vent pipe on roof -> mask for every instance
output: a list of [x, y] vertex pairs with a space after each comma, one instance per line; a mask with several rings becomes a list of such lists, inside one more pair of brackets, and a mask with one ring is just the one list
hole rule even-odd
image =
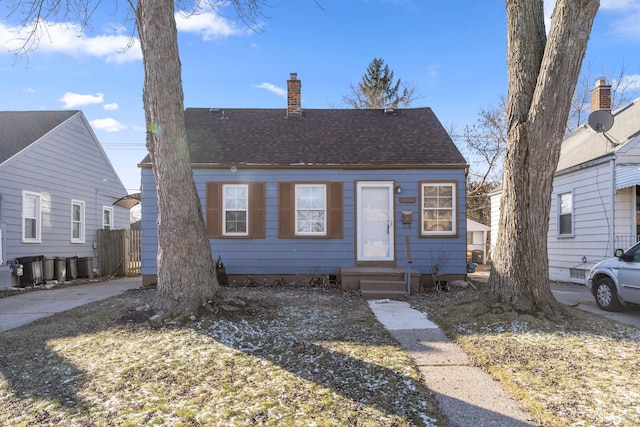
[[302, 115], [301, 102], [301, 81], [297, 79], [297, 73], [290, 73], [290, 78], [287, 82], [287, 98], [288, 102], [287, 117], [299, 117]]

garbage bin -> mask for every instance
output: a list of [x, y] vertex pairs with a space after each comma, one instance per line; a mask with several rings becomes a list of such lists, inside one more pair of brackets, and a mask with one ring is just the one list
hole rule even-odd
[[77, 274], [78, 278], [91, 278], [92, 274], [93, 258], [91, 257], [81, 257], [76, 260], [77, 266]]
[[473, 250], [472, 255], [472, 261], [477, 264], [484, 264], [484, 252], [481, 250]]
[[52, 281], [54, 278], [54, 258], [50, 257], [43, 257], [42, 261], [43, 265], [43, 279], [45, 282], [48, 281]]
[[7, 260], [7, 264], [11, 269], [11, 287], [17, 288], [22, 286], [20, 279], [23, 274], [23, 265], [19, 263], [18, 259]]
[[473, 262], [469, 261], [467, 264], [467, 273], [475, 273], [476, 267], [477, 269], [477, 264]]
[[23, 274], [20, 278], [21, 286], [30, 286], [39, 284], [43, 283], [43, 273], [42, 262], [43, 256], [41, 255], [39, 256], [33, 256], [23, 257], [17, 258], [18, 262], [23, 265]]
[[62, 282], [66, 281], [66, 259], [63, 257], [56, 257], [54, 260], [54, 280], [59, 281], [57, 282]]
[[78, 277], [77, 272], [77, 258], [79, 257], [67, 257], [66, 260], [66, 279], [67, 281], [71, 280], [75, 280]]

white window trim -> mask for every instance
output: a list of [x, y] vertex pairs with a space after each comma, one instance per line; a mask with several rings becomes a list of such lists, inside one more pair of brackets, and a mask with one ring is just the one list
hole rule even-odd
[[[421, 223], [420, 221], [421, 232], [423, 236], [456, 236], [458, 232], [457, 227], [458, 227], [457, 220], [457, 183], [453, 182], [422, 182], [420, 188], [420, 205]], [[424, 229], [425, 219], [425, 213], [427, 210], [424, 206], [424, 187], [452, 187], [452, 205], [451, 210], [452, 216], [451, 220], [452, 224], [452, 229], [448, 231], [443, 231], [439, 230], [431, 231]]]
[[[114, 215], [115, 211], [113, 207], [111, 206], [103, 206], [102, 219], [102, 229], [107, 229], [111, 230], [114, 229]], [[104, 219], [104, 214], [105, 212], [109, 212], [109, 216], [111, 223], [109, 224], [105, 224]]]
[[[222, 184], [222, 236], [248, 236], [249, 234], [250, 207], [249, 205], [250, 201], [249, 186], [248, 184]], [[245, 232], [227, 232], [226, 221], [227, 220], [226, 213], [227, 212], [225, 200], [225, 189], [231, 187], [241, 187], [245, 188], [247, 196], [247, 206], [245, 211], [246, 215], [246, 221]], [[233, 209], [232, 211], [238, 212], [238, 209]]]
[[[78, 200], [71, 200], [71, 203], [70, 234], [71, 243], [85, 243], [85, 202]], [[79, 222], [80, 226], [79, 230], [80, 234], [80, 238], [74, 238], [73, 232], [74, 230], [73, 224], [74, 226], [73, 210], [76, 205], [80, 206], [80, 218]]]
[[[42, 208], [42, 194], [40, 193], [24, 190], [22, 192], [22, 229], [21, 233], [22, 237], [22, 243], [41, 243]], [[35, 214], [36, 226], [36, 238], [27, 238], [25, 235], [25, 223], [26, 219], [24, 210], [25, 206], [25, 198], [28, 196], [33, 196], [36, 200], [36, 210]]]
[[[294, 211], [294, 236], [327, 236], [327, 219], [328, 215], [327, 210], [327, 185], [322, 183], [315, 184], [313, 183], [309, 183], [305, 184], [295, 184], [294, 189], [294, 198], [295, 202]], [[322, 187], [324, 190], [324, 203], [322, 209], [324, 210], [323, 227], [323, 231], [315, 232], [299, 232], [298, 229], [298, 189], [304, 187]]]
[[[567, 238], [575, 236], [575, 196], [573, 190], [569, 191], [565, 191], [557, 194], [557, 216], [556, 220], [557, 222], [556, 233], [558, 238]], [[570, 211], [571, 219], [571, 233], [561, 233], [561, 216], [565, 215], [569, 215], [569, 213], [562, 214], [561, 209], [561, 197], [567, 194], [571, 194], [571, 213]]]

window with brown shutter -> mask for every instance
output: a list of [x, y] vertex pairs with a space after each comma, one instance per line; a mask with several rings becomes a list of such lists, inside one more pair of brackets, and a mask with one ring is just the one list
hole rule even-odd
[[343, 206], [342, 183], [338, 182], [328, 183], [302, 183], [280, 182], [279, 187], [279, 213], [278, 236], [283, 239], [290, 238], [343, 238]]
[[265, 183], [261, 182], [243, 183], [231, 183], [209, 182], [206, 187], [206, 226], [208, 238], [265, 238]]

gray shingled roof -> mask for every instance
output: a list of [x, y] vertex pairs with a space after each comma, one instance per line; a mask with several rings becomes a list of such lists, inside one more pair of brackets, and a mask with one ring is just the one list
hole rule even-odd
[[[443, 165], [466, 165], [465, 160], [435, 115], [430, 108], [402, 109], [386, 114], [384, 110], [342, 109], [304, 109], [301, 117], [287, 118], [285, 109], [230, 109], [188, 108], [185, 112], [187, 135], [192, 164], [223, 165], [273, 165], [280, 166], [303, 165], [408, 166]], [[142, 163], [149, 163], [148, 155]]]
[[[610, 130], [606, 132], [606, 136], [593, 130], [586, 124], [577, 129], [563, 141], [557, 171], [561, 171], [586, 162], [620, 151], [626, 150], [625, 146], [630, 142], [636, 140], [640, 135], [640, 99], [639, 99], [613, 112], [614, 122]], [[618, 144], [614, 146], [611, 141]]]
[[0, 111], [0, 163], [2, 163], [40, 138], [57, 126], [79, 112], [76, 110], [67, 110], [63, 111]]

